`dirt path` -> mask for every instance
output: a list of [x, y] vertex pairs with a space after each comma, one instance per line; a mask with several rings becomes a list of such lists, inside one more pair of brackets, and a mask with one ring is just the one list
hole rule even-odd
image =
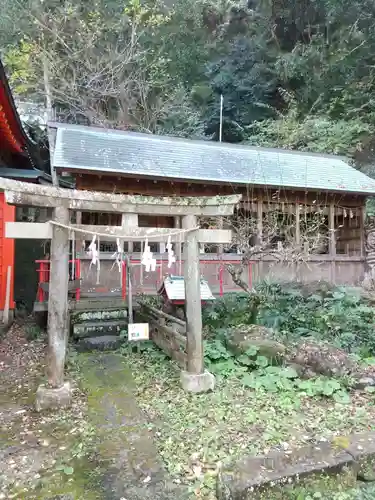
[[168, 483], [160, 458], [157, 453], [150, 428], [134, 397], [134, 383], [132, 375], [122, 356], [109, 354], [89, 355], [81, 362], [82, 378], [88, 393], [88, 410], [91, 422], [95, 423], [98, 442], [98, 458], [102, 472], [102, 483], [105, 499], [114, 500], [125, 498], [129, 500], [163, 499], [184, 499], [181, 490], [177, 491], [175, 486]]
[[44, 377], [45, 340], [27, 341], [24, 333], [27, 326], [14, 326], [0, 343], [0, 499], [59, 500], [154, 500], [184, 499], [184, 494], [169, 483], [154, 445], [150, 427], [134, 396], [135, 389], [133, 377], [123, 357], [119, 355], [106, 353], [76, 356], [71, 374], [74, 391], [72, 408], [39, 414], [34, 411], [33, 405], [36, 389]]
[[63, 490], [62, 485], [71, 479], [62, 476], [61, 466], [70, 463], [74, 458], [73, 450], [86, 431], [86, 406], [84, 394], [76, 387], [72, 407], [63, 412], [36, 414], [33, 405], [37, 387], [44, 379], [45, 342], [43, 338], [30, 342], [26, 341], [25, 330], [36, 328], [33, 324], [20, 325], [14, 325], [0, 344], [0, 499], [24, 498], [33, 499], [47, 499]]

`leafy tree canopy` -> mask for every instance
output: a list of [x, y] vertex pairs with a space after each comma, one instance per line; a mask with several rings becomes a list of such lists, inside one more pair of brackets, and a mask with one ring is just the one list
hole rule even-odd
[[132, 0], [1, 0], [0, 40], [5, 61], [15, 93], [28, 99], [49, 101], [65, 120], [192, 137], [218, 138], [220, 94], [224, 95], [223, 140], [347, 155], [372, 172], [375, 120], [375, 3], [371, 0], [218, 0], [182, 0], [159, 2]]

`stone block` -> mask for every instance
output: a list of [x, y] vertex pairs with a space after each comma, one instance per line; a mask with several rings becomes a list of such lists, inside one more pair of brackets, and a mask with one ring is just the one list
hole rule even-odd
[[46, 410], [53, 409], [70, 406], [72, 401], [72, 392], [70, 383], [66, 382], [62, 387], [58, 388], [50, 388], [43, 385], [39, 386], [36, 393], [35, 409], [39, 412]]
[[107, 335], [102, 336], [81, 339], [77, 344], [77, 350], [81, 352], [100, 351], [104, 351], [115, 350], [121, 347], [123, 341], [119, 336]]
[[210, 372], [206, 371], [201, 374], [195, 374], [184, 371], [182, 371], [180, 376], [180, 380], [182, 387], [185, 391], [195, 393], [199, 393], [206, 392], [214, 390], [215, 382], [215, 377]]
[[229, 498], [233, 500], [249, 500], [275, 498], [275, 492], [283, 488], [298, 484], [302, 485], [311, 482], [319, 483], [322, 479], [328, 476], [340, 476], [340, 483], [350, 488], [355, 485], [357, 476], [355, 462], [351, 454], [344, 450], [333, 447], [330, 442], [304, 447], [291, 453], [281, 452], [274, 452], [264, 456], [246, 458], [236, 463], [232, 467], [224, 469], [218, 476], [217, 483], [217, 500], [225, 500]]
[[99, 321], [80, 323], [73, 325], [73, 336], [77, 338], [95, 337], [104, 336], [118, 336], [121, 332], [127, 330], [127, 323], [115, 320], [113, 321]]
[[354, 434], [348, 437], [348, 443], [345, 443], [346, 448], [344, 449], [354, 458], [357, 471], [358, 478], [363, 481], [369, 482], [370, 481], [375, 481], [375, 432], [366, 432], [368, 433]]

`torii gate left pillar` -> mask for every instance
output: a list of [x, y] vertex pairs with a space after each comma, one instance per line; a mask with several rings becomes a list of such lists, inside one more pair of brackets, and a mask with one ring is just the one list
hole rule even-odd
[[[47, 371], [48, 387], [40, 386], [37, 391], [36, 400], [36, 410], [39, 411], [53, 407], [70, 406], [72, 393], [69, 381], [64, 381], [64, 374], [66, 347], [68, 336], [68, 291], [69, 269], [69, 230], [62, 227], [53, 226], [52, 232], [50, 267], [50, 281], [48, 303], [48, 338]], [[54, 211], [54, 221], [69, 226], [70, 213], [68, 208], [62, 207], [56, 207]]]

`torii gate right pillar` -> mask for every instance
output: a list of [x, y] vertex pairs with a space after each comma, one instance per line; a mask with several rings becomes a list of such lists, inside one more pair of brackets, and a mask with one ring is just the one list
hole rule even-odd
[[201, 295], [200, 286], [199, 246], [198, 231], [193, 231], [197, 226], [197, 217], [193, 215], [185, 215], [182, 219], [182, 225], [186, 232], [184, 248], [184, 274], [187, 330], [187, 370], [181, 372], [181, 384], [185, 391], [198, 393], [214, 389], [215, 381], [215, 377], [204, 368], [204, 361], [202, 331]]

